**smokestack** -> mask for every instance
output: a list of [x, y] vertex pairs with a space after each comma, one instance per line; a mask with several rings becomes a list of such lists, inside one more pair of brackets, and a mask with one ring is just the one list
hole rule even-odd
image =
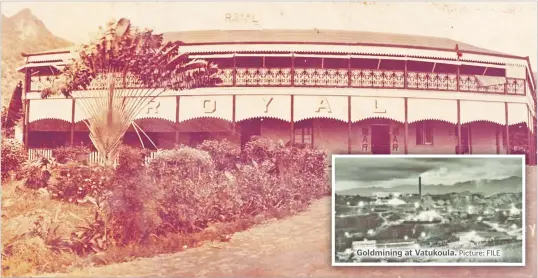
[[421, 178], [419, 175], [418, 180], [418, 184], [419, 196], [421, 196]]

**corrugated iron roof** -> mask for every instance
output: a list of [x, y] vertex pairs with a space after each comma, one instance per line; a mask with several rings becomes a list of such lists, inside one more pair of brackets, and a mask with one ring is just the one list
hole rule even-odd
[[[272, 43], [315, 44], [334, 44], [384, 46], [431, 49], [455, 51], [456, 43], [460, 51], [477, 52], [485, 54], [512, 56], [512, 55], [478, 47], [465, 43], [446, 38], [414, 35], [357, 31], [323, 30], [314, 29], [294, 30], [268, 30], [212, 30], [192, 31], [170, 32], [163, 33], [165, 41], [181, 41], [187, 44], [229, 44], [252, 43], [265, 44]], [[68, 52], [73, 48], [62, 48], [64, 49], [53, 50], [37, 53], [33, 53], [30, 55], [46, 55], [53, 52]], [[36, 57], [33, 59], [40, 59]]]
[[449, 50], [455, 50], [456, 43], [461, 51], [481, 52], [486, 54], [509, 55], [507, 54], [482, 48], [461, 42], [446, 38], [414, 35], [372, 32], [308, 29], [302, 30], [270, 30], [211, 30], [174, 32], [164, 33], [164, 37], [165, 41], [182, 41], [188, 44], [240, 43], [320, 43], [343, 44], [388, 45], [386, 46], [402, 46], [418, 48], [431, 48]]

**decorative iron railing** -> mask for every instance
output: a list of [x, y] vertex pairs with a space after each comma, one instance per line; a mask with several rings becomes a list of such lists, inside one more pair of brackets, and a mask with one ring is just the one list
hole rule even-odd
[[[392, 70], [348, 69], [290, 68], [227, 68], [219, 70], [219, 76], [222, 81], [218, 86], [235, 86], [242, 87], [249, 86], [258, 87], [262, 86], [273, 87], [287, 87], [291, 86], [298, 87], [337, 87], [360, 88], [383, 88], [448, 91], [475, 92], [525, 95], [525, 79], [507, 78], [505, 84], [483, 87], [474, 75], [461, 75], [441, 73], [421, 72], [408, 72]], [[40, 91], [56, 82], [62, 81], [54, 76], [32, 77], [31, 91]], [[119, 75], [115, 78], [116, 84], [124, 84], [128, 88], [140, 83], [134, 76], [128, 76], [124, 79]], [[109, 81], [102, 78], [96, 78], [88, 90], [105, 88], [104, 83]]]
[[517, 94], [521, 95], [525, 94], [525, 80], [516, 78], [506, 78], [506, 84], [483, 87], [474, 75], [460, 75], [452, 74], [424, 72], [409, 72], [390, 70], [346, 69], [332, 69], [298, 68], [293, 69], [289, 68], [235, 68], [235, 84], [234, 80], [234, 69], [228, 68], [219, 71], [222, 82], [219, 86], [284, 86], [307, 87], [344, 87], [367, 88], [384, 88], [430, 90], [451, 91]]

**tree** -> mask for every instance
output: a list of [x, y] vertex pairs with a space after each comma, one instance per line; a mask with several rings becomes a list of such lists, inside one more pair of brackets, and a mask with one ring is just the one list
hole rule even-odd
[[4, 136], [9, 137], [13, 137], [14, 133], [14, 128], [21, 119], [23, 115], [22, 91], [22, 82], [19, 81], [12, 95], [11, 94], [11, 99], [7, 107], [2, 107], [1, 121], [2, 123], [2, 132]]
[[100, 29], [102, 36], [93, 43], [82, 45], [77, 57], [61, 72], [59, 82], [41, 92], [41, 98], [62, 94], [68, 98], [74, 98], [75, 105], [79, 106], [88, 117], [85, 121], [89, 128], [91, 140], [98, 151], [109, 163], [113, 162], [119, 150], [123, 136], [131, 125], [138, 131], [133, 119], [154, 99], [167, 90], [185, 90], [207, 86], [212, 86], [219, 82], [217, 65], [201, 60], [190, 60], [187, 53], [180, 52], [181, 42], [163, 42], [163, 34], [155, 34], [150, 30], [145, 30], [132, 26], [128, 19], [122, 19], [117, 22], [110, 22], [104, 30]]

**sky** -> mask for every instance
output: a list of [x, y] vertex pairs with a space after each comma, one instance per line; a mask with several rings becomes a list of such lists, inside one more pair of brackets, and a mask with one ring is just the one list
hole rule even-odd
[[336, 191], [340, 191], [354, 188], [369, 187], [375, 186], [389, 188], [394, 186], [416, 184], [420, 175], [423, 185], [432, 184], [452, 185], [459, 182], [474, 181], [485, 179], [504, 179], [513, 176], [522, 177], [522, 163], [520, 157], [512, 158], [501, 157], [487, 158], [423, 158], [381, 157], [374, 158], [364, 157], [338, 157], [333, 166], [335, 173]]
[[[128, 17], [134, 25], [151, 28], [158, 32], [212, 29], [238, 29], [253, 28], [276, 29], [332, 29], [370, 31], [446, 37], [489, 49], [520, 56], [530, 56], [533, 69], [537, 69], [537, 3], [529, 2], [467, 2], [408, 2], [404, 3], [392, 2], [382, 2], [372, 3], [348, 1], [344, 2], [244, 2], [192, 2], [1, 2], [1, 8], [3, 15], [10, 16], [25, 8], [29, 8], [56, 35], [77, 43], [86, 42], [98, 27], [110, 20]], [[258, 24], [249, 24], [225, 23], [225, 13], [240, 13], [253, 15]]]

